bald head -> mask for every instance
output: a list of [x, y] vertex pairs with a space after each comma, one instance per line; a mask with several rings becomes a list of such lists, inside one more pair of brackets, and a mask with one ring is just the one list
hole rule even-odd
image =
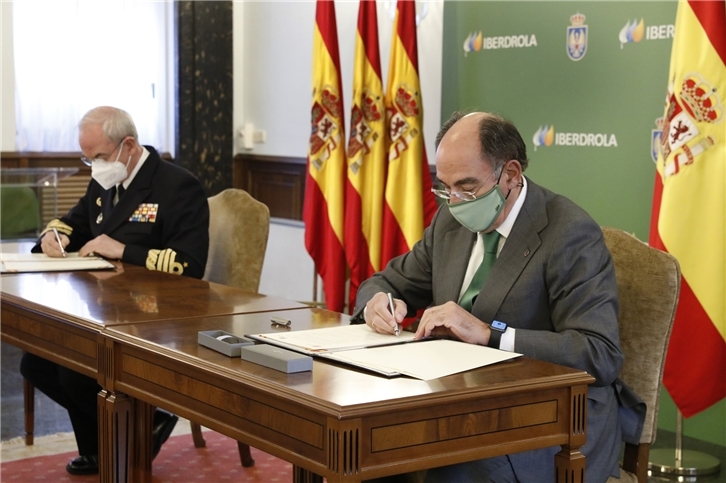
[[526, 169], [528, 162], [526, 154], [526, 147], [516, 127], [509, 121], [495, 114], [484, 112], [474, 112], [470, 113], [454, 112], [449, 119], [443, 125], [436, 138], [435, 144], [437, 151], [442, 143], [457, 143], [468, 142], [473, 150], [492, 166], [492, 169], [497, 169], [510, 160], [518, 160], [522, 167], [522, 172]]

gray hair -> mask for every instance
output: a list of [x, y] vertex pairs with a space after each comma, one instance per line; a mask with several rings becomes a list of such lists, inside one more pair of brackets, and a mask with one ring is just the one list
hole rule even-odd
[[118, 143], [126, 137], [131, 136], [138, 144], [138, 134], [134, 123], [130, 115], [125, 111], [114, 107], [106, 106], [101, 106], [90, 110], [85, 114], [79, 123], [79, 129], [83, 129], [86, 125], [100, 125], [105, 139], [113, 143]]

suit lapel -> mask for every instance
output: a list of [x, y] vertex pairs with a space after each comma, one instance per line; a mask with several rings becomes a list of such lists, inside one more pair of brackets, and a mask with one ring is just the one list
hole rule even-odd
[[541, 244], [539, 233], [547, 224], [544, 195], [540, 188], [528, 179], [528, 187], [527, 196], [518, 216], [497, 260], [490, 272], [472, 308], [472, 313], [482, 320], [489, 321], [494, 318], [504, 299], [534, 254]]
[[129, 186], [126, 190], [123, 196], [111, 212], [108, 218], [105, 217], [102, 229], [104, 233], [110, 234], [126, 221], [133, 214], [136, 209], [148, 196], [151, 191], [151, 184], [154, 172], [160, 160], [151, 152]]
[[434, 301], [438, 305], [448, 301], [452, 301], [457, 302], [472, 250], [478, 235], [463, 227], [457, 229], [446, 233], [445, 237], [446, 263], [442, 266], [440, 279], [443, 283], [441, 288], [436, 291], [443, 299]]

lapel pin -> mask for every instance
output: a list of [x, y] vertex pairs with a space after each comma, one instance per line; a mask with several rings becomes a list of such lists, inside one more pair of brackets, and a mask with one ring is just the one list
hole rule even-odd
[[527, 257], [529, 255], [530, 251], [528, 250], [526, 250], [523, 255], [525, 256], [523, 257]]

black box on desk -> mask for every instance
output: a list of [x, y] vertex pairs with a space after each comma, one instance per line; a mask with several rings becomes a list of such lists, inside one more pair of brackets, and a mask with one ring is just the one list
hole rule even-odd
[[255, 344], [253, 340], [231, 334], [221, 330], [213, 330], [211, 331], [202, 331], [198, 332], [198, 343], [211, 349], [231, 357], [236, 357], [240, 356], [240, 351], [243, 346], [247, 346]]
[[247, 346], [240, 348], [240, 356], [244, 360], [259, 364], [286, 373], [294, 373], [298, 372], [311, 371], [313, 363], [312, 357], [292, 351], [266, 344], [257, 344], [259, 345]]

